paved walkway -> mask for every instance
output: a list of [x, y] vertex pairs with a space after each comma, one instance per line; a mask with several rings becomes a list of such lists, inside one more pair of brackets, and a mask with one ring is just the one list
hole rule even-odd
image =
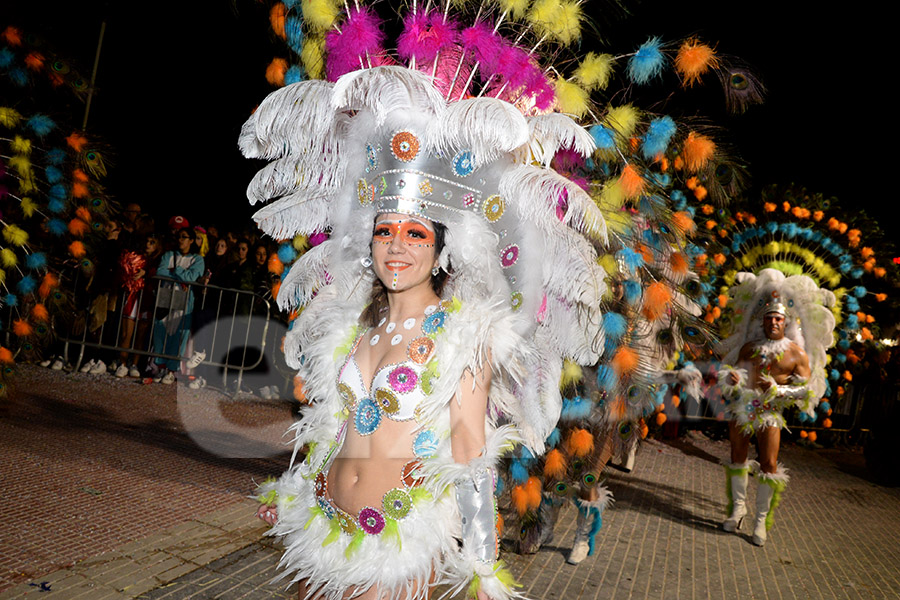
[[[213, 393], [135, 384], [102, 376], [70, 375], [24, 366], [0, 422], [0, 500], [0, 600], [27, 598], [98, 600], [109, 599], [180, 600], [289, 598], [281, 587], [269, 585], [280, 550], [253, 515], [255, 503], [246, 497], [259, 479], [281, 470], [287, 460], [275, 432], [292, 418], [283, 405], [248, 401], [227, 402]], [[747, 524], [740, 536], [718, 530], [724, 507], [724, 474], [717, 462], [728, 454], [727, 444], [692, 432], [676, 440], [645, 442], [632, 474], [610, 469], [607, 483], [617, 499], [606, 513], [594, 555], [575, 568], [564, 562], [573, 533], [573, 511], [567, 508], [560, 517], [554, 542], [533, 556], [503, 554], [530, 599], [680, 598], [900, 598], [900, 489], [880, 487], [869, 481], [861, 455], [852, 451], [814, 450], [786, 443], [781, 456], [793, 476], [765, 548], [752, 546]], [[190, 431], [192, 410], [227, 417], [203, 432]], [[219, 458], [223, 447], [247, 448], [261, 458]]]

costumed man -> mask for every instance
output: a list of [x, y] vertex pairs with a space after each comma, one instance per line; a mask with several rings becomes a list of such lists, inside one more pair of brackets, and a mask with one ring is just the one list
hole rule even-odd
[[787, 277], [776, 269], [764, 269], [757, 275], [740, 273], [731, 294], [736, 302], [735, 317], [736, 330], [723, 343], [726, 366], [719, 371], [719, 385], [728, 404], [731, 463], [725, 465], [727, 475], [726, 488], [729, 499], [729, 516], [721, 525], [725, 531], [736, 532], [747, 512], [748, 475], [753, 465], [748, 457], [751, 436], [756, 436], [759, 454], [759, 481], [752, 541], [757, 546], [764, 545], [773, 522], [773, 514], [789, 481], [786, 470], [778, 461], [781, 428], [785, 426], [784, 411], [794, 407], [812, 416], [825, 390], [825, 352], [833, 343], [832, 333], [835, 323], [830, 307], [835, 304], [832, 292], [819, 288], [808, 276], [798, 275]]

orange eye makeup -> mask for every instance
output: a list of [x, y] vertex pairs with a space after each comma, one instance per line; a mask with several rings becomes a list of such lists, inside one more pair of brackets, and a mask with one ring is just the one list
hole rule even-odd
[[404, 244], [425, 247], [435, 245], [435, 232], [423, 223], [415, 220], [400, 220], [398, 221], [380, 221], [375, 224], [373, 235], [373, 243], [391, 244], [395, 237], [399, 237]]

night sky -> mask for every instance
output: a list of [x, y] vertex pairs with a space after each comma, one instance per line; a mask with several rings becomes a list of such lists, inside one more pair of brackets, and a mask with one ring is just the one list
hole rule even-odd
[[[269, 35], [266, 8], [253, 0], [163, 0], [142, 4], [112, 0], [77, 2], [14, 0], [0, 11], [0, 26], [13, 22], [49, 40], [61, 53], [72, 57], [89, 77], [102, 22], [105, 28], [88, 131], [109, 143], [114, 168], [107, 187], [121, 203], [134, 199], [159, 215], [178, 210], [201, 222], [245, 220], [252, 213], [243, 193], [258, 164], [242, 159], [235, 144], [241, 124], [272, 87], [264, 80], [265, 66], [282, 49]], [[693, 34], [750, 64], [768, 87], [767, 102], [739, 116], [727, 115], [714, 76], [700, 89], [671, 93], [664, 110], [705, 116], [712, 123], [725, 129], [726, 141], [749, 167], [755, 185], [796, 183], [814, 192], [837, 196], [843, 205], [859, 206], [876, 215], [890, 216], [884, 188], [886, 156], [873, 141], [887, 134], [879, 73], [878, 29], [885, 18], [871, 13], [826, 12], [822, 4], [809, 2], [718, 2], [700, 0], [682, 3], [647, 1], [633, 5], [630, 16], [600, 1], [586, 4], [609, 46], [600, 49], [617, 53], [632, 51], [652, 34], [669, 41]]]

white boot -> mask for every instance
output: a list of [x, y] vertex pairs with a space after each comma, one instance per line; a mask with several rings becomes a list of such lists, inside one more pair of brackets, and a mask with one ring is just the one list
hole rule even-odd
[[726, 475], [726, 491], [729, 501], [729, 516], [722, 524], [722, 529], [727, 532], [734, 532], [740, 528], [743, 519], [747, 512], [746, 500], [750, 462], [745, 462], [725, 465]]
[[607, 488], [601, 485], [596, 488], [595, 500], [582, 500], [575, 497], [574, 502], [577, 509], [577, 515], [575, 537], [573, 545], [567, 560], [569, 564], [578, 564], [593, 552], [594, 539], [602, 526], [602, 515], [606, 508], [612, 501], [612, 495]]
[[575, 537], [573, 545], [567, 560], [568, 564], [578, 564], [584, 560], [589, 554], [590, 546], [589, 540], [592, 523], [588, 516], [588, 512], [579, 508], [577, 515]]
[[751, 542], [758, 546], [763, 546], [767, 539], [767, 531], [772, 527], [774, 511], [780, 502], [782, 494], [789, 479], [782, 466], [778, 465], [776, 472], [771, 474], [761, 472], [758, 476], [759, 482], [756, 501], [757, 512], [754, 523], [754, 529]]

